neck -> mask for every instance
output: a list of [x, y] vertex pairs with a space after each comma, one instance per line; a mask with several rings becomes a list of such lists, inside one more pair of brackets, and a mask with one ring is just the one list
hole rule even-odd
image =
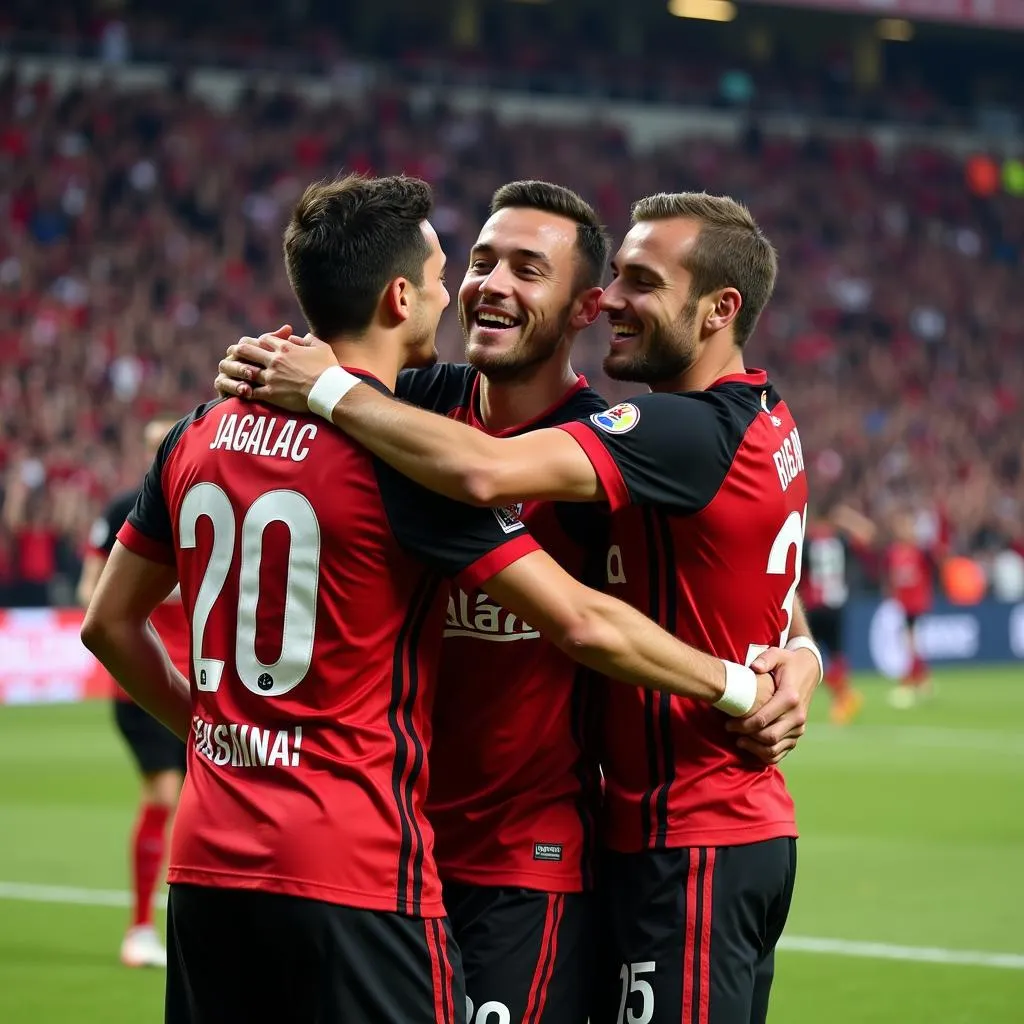
[[375, 377], [388, 387], [391, 391], [395, 390], [398, 373], [404, 366], [404, 354], [394, 339], [372, 329], [365, 334], [358, 337], [342, 335], [331, 339], [329, 343], [334, 354], [340, 364], [351, 369], [360, 370]]
[[531, 375], [525, 378], [505, 381], [493, 381], [482, 374], [480, 380], [480, 416], [488, 431], [497, 433], [534, 419], [553, 406], [576, 384], [578, 377], [566, 358], [556, 363], [550, 362], [540, 364]]
[[660, 392], [706, 391], [715, 381], [723, 377], [746, 372], [744, 363], [742, 350], [734, 345], [730, 339], [723, 339], [722, 342], [709, 342], [698, 359], [684, 372], [668, 381], [661, 381], [651, 385], [652, 391]]

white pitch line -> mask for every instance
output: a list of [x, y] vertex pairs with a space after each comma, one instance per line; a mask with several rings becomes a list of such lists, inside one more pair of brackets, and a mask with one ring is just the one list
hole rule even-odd
[[779, 944], [779, 950], [815, 954], [827, 954], [850, 957], [963, 966], [972, 966], [1018, 970], [1024, 970], [1024, 955], [927, 947], [908, 946], [880, 943], [797, 936], [783, 936]]
[[[898, 945], [801, 936], [784, 936], [779, 945], [781, 951], [949, 965], [986, 967], [1024, 971], [1024, 954], [1000, 953]], [[130, 907], [132, 900], [131, 894], [122, 890], [96, 889], [0, 882], [0, 899], [31, 902], [118, 907]]]
[[[81, 905], [88, 906], [129, 907], [133, 904], [131, 893], [121, 890], [95, 889], [5, 882], [0, 882], [0, 899], [31, 902]], [[166, 897], [160, 896], [156, 899], [160, 905], [166, 905]]]

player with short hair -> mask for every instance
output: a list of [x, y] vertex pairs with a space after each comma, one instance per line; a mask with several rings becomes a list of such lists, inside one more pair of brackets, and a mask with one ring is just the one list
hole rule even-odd
[[[573, 424], [501, 439], [375, 396], [335, 365], [324, 347], [272, 342], [234, 346], [218, 380], [249, 374], [250, 384], [231, 384], [236, 394], [288, 404], [317, 388], [321, 413], [398, 469], [441, 493], [482, 504], [515, 500], [608, 501], [613, 512], [606, 585], [689, 643], [748, 664], [773, 643], [786, 646], [794, 614], [806, 515], [807, 485], [799, 434], [787, 408], [762, 371], [745, 369], [742, 351], [774, 286], [776, 254], [744, 206], [728, 198], [687, 193], [649, 197], [634, 206], [634, 222], [613, 263], [615, 279], [601, 297], [614, 333], [605, 367], [610, 376], [649, 383], [655, 391]], [[733, 726], [691, 701], [613, 686], [608, 693], [602, 760], [606, 782], [604, 891], [610, 940], [600, 971], [594, 1021], [616, 1021], [624, 1014], [647, 1021], [757, 1022], [765, 1019], [778, 939], [788, 913], [795, 875], [796, 819], [783, 778], [774, 766], [756, 768], [738, 755], [729, 732], [736, 729], [746, 749], [763, 725], [763, 712]], [[777, 761], [806, 717], [806, 700], [782, 717], [762, 744]], [[238, 358], [263, 367], [245, 371]]]
[[[444, 913], [426, 816], [428, 721], [447, 595], [444, 574], [469, 591], [481, 586], [499, 604], [544, 632], [574, 657], [609, 675], [690, 695], [737, 713], [769, 696], [771, 680], [687, 647], [633, 609], [574, 581], [541, 550], [509, 508], [476, 509], [442, 499], [414, 485], [309, 414], [289, 414], [228, 399], [207, 403], [176, 425], [160, 448], [137, 505], [120, 533], [83, 624], [82, 639], [139, 701], [189, 741], [189, 768], [172, 843], [167, 1020], [226, 1024], [257, 1019], [377, 1024], [466, 1021], [461, 969]], [[433, 360], [436, 323], [448, 299], [443, 282], [444, 257], [429, 221], [430, 189], [415, 179], [353, 177], [307, 188], [285, 233], [285, 256], [290, 280], [308, 321], [371, 388], [389, 396], [400, 369]], [[146, 615], [179, 579], [192, 634], [192, 690], [146, 626]]]
[[[113, 706], [115, 723], [131, 753], [140, 778], [140, 801], [131, 839], [132, 918], [119, 950], [122, 963], [131, 967], [166, 967], [167, 953], [154, 925], [153, 899], [166, 853], [167, 839], [183, 781], [185, 769], [185, 747], [181, 740], [135, 703], [127, 693], [115, 684]], [[117, 495], [93, 525], [77, 591], [78, 604], [87, 609], [118, 532], [137, 501], [137, 490]], [[154, 609], [150, 619], [175, 665], [185, 673], [188, 665], [188, 627], [178, 594], [174, 593]], [[143, 432], [148, 453], [151, 459], [175, 419], [164, 417], [151, 420]]]
[[[536, 1024], [586, 1024], [592, 968], [594, 837], [601, 793], [593, 730], [598, 692], [582, 666], [485, 595], [455, 588], [450, 598], [434, 709], [427, 813], [435, 833], [435, 851], [447, 911], [463, 958], [470, 1020], [528, 1020]], [[571, 366], [571, 348], [578, 332], [595, 321], [610, 243], [594, 210], [572, 190], [547, 182], [519, 180], [495, 191], [489, 216], [471, 250], [458, 297], [459, 318], [465, 336], [467, 364], [406, 371], [399, 379], [397, 396], [502, 437], [573, 421], [608, 405]], [[529, 502], [522, 506], [520, 517], [547, 552], [577, 579], [595, 584], [603, 567], [608, 518], [599, 506]], [[502, 678], [501, 688], [480, 687], [480, 679]]]

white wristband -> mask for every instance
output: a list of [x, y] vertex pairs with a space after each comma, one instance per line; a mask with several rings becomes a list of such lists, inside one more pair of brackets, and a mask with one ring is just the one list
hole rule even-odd
[[822, 682], [824, 674], [823, 659], [819, 648], [809, 636], [797, 636], [790, 639], [787, 643], [785, 649], [789, 651], [793, 651], [801, 649], [805, 649], [811, 652], [815, 657], [818, 663], [819, 669], [818, 685]]
[[359, 378], [351, 374], [340, 366], [332, 366], [321, 373], [311, 388], [307, 398], [307, 404], [310, 411], [330, 421], [335, 407], [351, 389], [362, 382]]
[[737, 663], [723, 660], [726, 676], [724, 694], [712, 706], [734, 717], [743, 717], [752, 710], [757, 695], [757, 684], [756, 675], [751, 669]]

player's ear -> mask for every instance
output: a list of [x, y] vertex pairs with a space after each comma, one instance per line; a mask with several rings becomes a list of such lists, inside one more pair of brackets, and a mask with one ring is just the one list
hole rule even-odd
[[385, 292], [384, 303], [387, 313], [397, 321], [405, 321], [410, 317], [412, 310], [411, 306], [413, 289], [411, 283], [405, 277], [397, 277], [390, 282]]
[[594, 323], [600, 314], [601, 310], [600, 301], [604, 290], [599, 287], [594, 287], [586, 290], [576, 297], [574, 301], [574, 312], [570, 319], [570, 327], [575, 330], [582, 330]]
[[709, 334], [715, 333], [728, 327], [735, 319], [742, 305], [742, 295], [736, 288], [726, 287], [719, 292], [713, 293], [710, 297], [714, 302], [705, 316], [704, 325]]

